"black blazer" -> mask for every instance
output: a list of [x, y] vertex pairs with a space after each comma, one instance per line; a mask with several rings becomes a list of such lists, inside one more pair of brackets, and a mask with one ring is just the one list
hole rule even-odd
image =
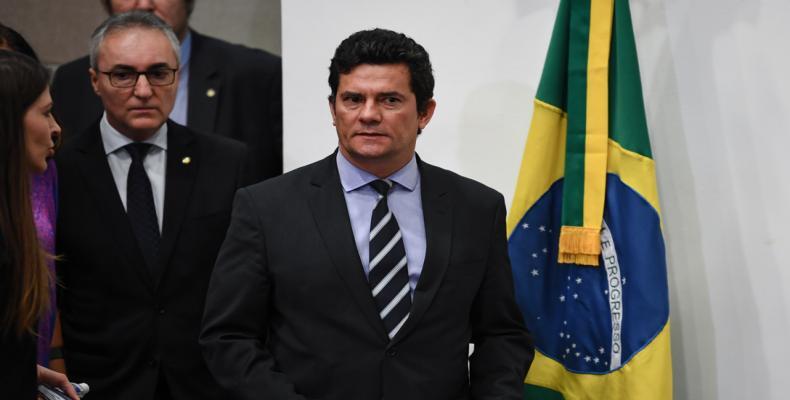
[[[36, 398], [37, 379], [36, 364], [37, 344], [34, 336], [26, 331], [21, 337], [7, 326], [0, 325], [0, 388], [2, 388], [2, 398], [31, 400]], [[10, 275], [11, 261], [2, 234], [0, 234], [0, 318], [6, 319], [2, 311], [6, 305], [7, 295], [10, 289], [9, 285], [16, 284], [15, 282], [10, 282]]]
[[57, 229], [58, 276], [63, 287], [59, 297], [65, 357], [71, 381], [90, 383], [92, 397], [99, 399], [151, 399], [159, 375], [165, 377], [175, 398], [226, 399], [207, 369], [197, 341], [206, 290], [215, 259], [229, 222], [233, 195], [242, 182], [245, 145], [229, 139], [196, 133], [168, 120], [168, 141], [163, 224], [160, 250], [161, 276], [152, 276], [145, 264], [116, 188], [102, 145], [98, 124], [70, 142], [58, 153], [59, 191], [59, 213]]
[[[380, 319], [356, 248], [334, 156], [240, 191], [236, 197], [229, 231], [221, 250], [210, 285], [200, 339], [210, 370], [223, 386], [233, 391], [237, 399], [408, 399], [412, 400], [471, 399], [521, 399], [525, 374], [532, 360], [533, 348], [515, 301], [505, 235], [505, 206], [501, 195], [481, 184], [419, 161], [427, 245], [425, 262], [415, 293], [409, 320], [390, 342]], [[469, 342], [476, 344], [474, 355], [468, 359]]]
[[[282, 82], [281, 59], [272, 54], [219, 40], [192, 31], [192, 50], [190, 62], [189, 90], [187, 112], [187, 127], [199, 132], [212, 133], [233, 138], [246, 143], [250, 149], [248, 170], [254, 182], [282, 174]], [[66, 141], [87, 129], [103, 113], [103, 106], [91, 87], [89, 72], [89, 60], [86, 56], [59, 66], [52, 82], [53, 110], [63, 130], [63, 136]]]

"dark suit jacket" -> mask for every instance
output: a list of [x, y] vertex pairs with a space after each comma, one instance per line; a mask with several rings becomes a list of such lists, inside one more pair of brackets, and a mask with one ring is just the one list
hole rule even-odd
[[[237, 399], [407, 399], [411, 400], [472, 399], [522, 399], [523, 380], [532, 358], [533, 348], [515, 301], [505, 238], [505, 210], [502, 195], [478, 183], [419, 161], [427, 245], [425, 263], [415, 291], [410, 318], [390, 342], [381, 322], [357, 252], [334, 156], [326, 159], [265, 182], [240, 190], [236, 196], [231, 223], [211, 280], [200, 339], [210, 370], [223, 386], [234, 391]], [[469, 342], [476, 344], [474, 354], [468, 359]]]
[[[37, 381], [36, 374], [36, 341], [34, 336], [26, 331], [21, 337], [6, 326], [0, 325], [0, 388], [2, 388], [2, 398], [17, 399], [34, 399], [36, 395]], [[0, 231], [0, 319], [5, 320], [4, 310], [11, 285], [17, 283], [10, 277], [11, 260], [7, 250], [4, 237]]]
[[[254, 182], [282, 174], [282, 75], [280, 58], [264, 51], [233, 44], [192, 32], [192, 50], [190, 64], [187, 127], [199, 132], [212, 133], [233, 138], [246, 143], [250, 149], [248, 170]], [[52, 88], [54, 112], [63, 129], [63, 135], [66, 141], [85, 130], [98, 119], [103, 111], [102, 105], [92, 88], [88, 71], [90, 59], [86, 56], [60, 66], [54, 77]], [[213, 96], [209, 97], [209, 90], [213, 91]]]
[[241, 183], [246, 148], [243, 144], [213, 135], [198, 134], [169, 120], [164, 212], [160, 253], [160, 276], [152, 276], [145, 264], [121, 201], [106, 158], [97, 124], [67, 144], [59, 153], [57, 159], [60, 185], [57, 253], [62, 259], [58, 266], [58, 274], [63, 287], [59, 297], [66, 363], [71, 381], [90, 383], [92, 399], [151, 399], [158, 377], [164, 375], [176, 399], [222, 399], [226, 398], [207, 369], [197, 341], [205, 296], [214, 262], [228, 225], [234, 193]]

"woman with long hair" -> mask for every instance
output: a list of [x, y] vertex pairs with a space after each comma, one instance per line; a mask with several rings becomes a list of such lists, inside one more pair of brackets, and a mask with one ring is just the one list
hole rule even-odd
[[60, 387], [74, 400], [79, 399], [64, 375], [36, 365], [36, 332], [39, 320], [49, 312], [51, 282], [53, 278], [47, 265], [48, 255], [40, 245], [34, 222], [30, 198], [30, 174], [45, 172], [48, 159], [52, 154], [54, 145], [52, 138], [61, 132], [51, 113], [52, 103], [48, 88], [49, 72], [39, 63], [27, 56], [0, 49], [0, 397], [16, 399], [36, 399], [36, 382]]
[[[53, 255], [55, 251], [55, 238], [57, 211], [56, 197], [57, 193], [57, 171], [54, 159], [50, 157], [45, 173], [33, 172], [30, 190], [33, 217], [41, 247]], [[62, 356], [62, 337], [57, 313], [55, 285], [50, 287], [50, 309], [48, 315], [40, 317], [37, 333], [37, 361], [39, 365], [47, 366], [65, 374], [65, 365]], [[39, 58], [31, 46], [22, 35], [12, 28], [0, 23], [0, 49], [12, 50], [30, 57], [40, 62]], [[55, 274], [55, 260], [51, 257], [46, 261], [51, 274]], [[54, 140], [57, 148], [62, 136], [58, 135]]]

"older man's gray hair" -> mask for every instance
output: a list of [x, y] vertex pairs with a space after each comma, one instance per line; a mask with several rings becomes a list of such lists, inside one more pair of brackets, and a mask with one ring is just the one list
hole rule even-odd
[[112, 33], [133, 28], [143, 28], [161, 31], [168, 39], [171, 44], [178, 63], [180, 66], [180, 46], [179, 41], [172, 29], [163, 21], [152, 13], [144, 11], [131, 11], [125, 13], [117, 14], [110, 17], [101, 24], [94, 32], [91, 37], [89, 54], [91, 67], [95, 70], [98, 70], [98, 57], [99, 49], [106, 36]]

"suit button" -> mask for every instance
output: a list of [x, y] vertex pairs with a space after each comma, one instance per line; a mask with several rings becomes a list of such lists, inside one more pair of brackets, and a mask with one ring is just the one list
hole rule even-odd
[[389, 357], [393, 357], [397, 355], [397, 349], [393, 347], [394, 348], [391, 348], [386, 351], [386, 355]]
[[164, 308], [160, 308], [159, 307], [158, 312], [160, 315], [164, 315], [165, 314], [165, 310]]
[[153, 358], [148, 361], [148, 366], [151, 367], [156, 367], [158, 363], [158, 360], [154, 358]]

